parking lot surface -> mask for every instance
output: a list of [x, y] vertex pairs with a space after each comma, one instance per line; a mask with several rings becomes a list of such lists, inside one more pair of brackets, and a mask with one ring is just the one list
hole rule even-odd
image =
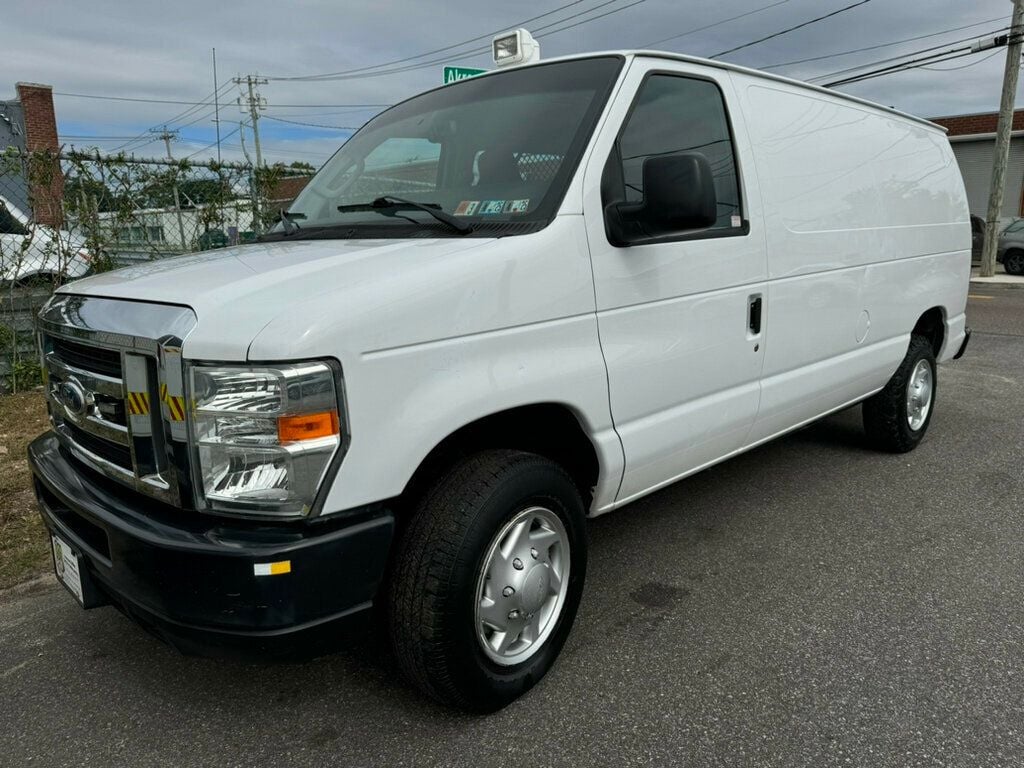
[[301, 664], [254, 665], [183, 657], [151, 637], [110, 608], [83, 613], [63, 590], [48, 582], [0, 597], [0, 764], [10, 766], [183, 766], [190, 765], [571, 766], [1020, 766], [1024, 755], [1024, 289], [972, 286], [968, 320], [975, 332], [965, 359], [940, 368], [937, 406], [928, 437], [911, 455], [881, 455], [865, 448], [858, 409], [852, 409], [691, 478], [592, 523], [588, 583], [576, 626], [554, 671], [526, 697], [490, 717], [470, 717], [440, 709], [402, 683], [379, 639], [366, 632], [339, 653]]

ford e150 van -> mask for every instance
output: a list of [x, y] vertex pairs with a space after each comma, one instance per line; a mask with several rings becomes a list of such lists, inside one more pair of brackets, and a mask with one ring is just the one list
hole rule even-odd
[[869, 439], [882, 450], [906, 453], [923, 440], [936, 406], [937, 364], [963, 353], [971, 242], [967, 202], [959, 171], [941, 127], [843, 94], [727, 64], [672, 54], [631, 52], [575, 56], [505, 69], [431, 90], [390, 108], [364, 126], [325, 164], [271, 232], [254, 244], [132, 267], [84, 279], [57, 291], [38, 319], [52, 429], [29, 447], [36, 490], [61, 579], [85, 608], [110, 602], [180, 648], [201, 651], [248, 644], [269, 652], [380, 605], [401, 667], [415, 684], [441, 701], [480, 712], [502, 707], [538, 681], [553, 664], [574, 622], [587, 568], [586, 517], [605, 514], [724, 459], [859, 402]]

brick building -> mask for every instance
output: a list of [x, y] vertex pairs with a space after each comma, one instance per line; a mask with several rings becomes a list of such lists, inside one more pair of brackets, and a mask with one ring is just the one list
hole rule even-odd
[[[15, 99], [0, 101], [0, 153], [12, 146], [22, 152], [51, 152], [56, 154], [59, 150], [56, 121], [51, 86], [29, 83], [16, 83], [17, 95]], [[31, 173], [12, 174], [6, 173], [0, 177], [0, 196], [41, 223], [59, 227], [61, 223], [64, 179], [58, 162], [42, 166]]]
[[[935, 122], [947, 128], [949, 139], [964, 179], [971, 213], [985, 218], [987, 210], [998, 113], [992, 112], [931, 118]], [[1024, 109], [1014, 112], [1010, 156], [1007, 172], [1002, 211], [1002, 217], [1008, 219], [1024, 216]]]

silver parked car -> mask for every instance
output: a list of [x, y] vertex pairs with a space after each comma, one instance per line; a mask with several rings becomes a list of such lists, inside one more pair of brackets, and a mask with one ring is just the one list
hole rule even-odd
[[1002, 263], [1007, 274], [1016, 275], [1024, 275], [1024, 218], [1013, 221], [1000, 235], [996, 261]]
[[[1024, 275], [1024, 218], [1020, 218], [1011, 222], [1001, 233], [997, 251], [996, 261], [1003, 264], [1005, 272], [1012, 275]], [[972, 231], [972, 261], [976, 263], [981, 260], [985, 236], [985, 221], [979, 216], [971, 214], [970, 219]]]

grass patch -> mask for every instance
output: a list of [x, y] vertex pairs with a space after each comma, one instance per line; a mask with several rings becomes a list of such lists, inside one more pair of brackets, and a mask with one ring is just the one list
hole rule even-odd
[[10, 587], [49, 569], [50, 565], [49, 539], [37, 509], [26, 457], [27, 446], [30, 441], [49, 428], [44, 398], [38, 391], [12, 395], [0, 395], [0, 589]]

